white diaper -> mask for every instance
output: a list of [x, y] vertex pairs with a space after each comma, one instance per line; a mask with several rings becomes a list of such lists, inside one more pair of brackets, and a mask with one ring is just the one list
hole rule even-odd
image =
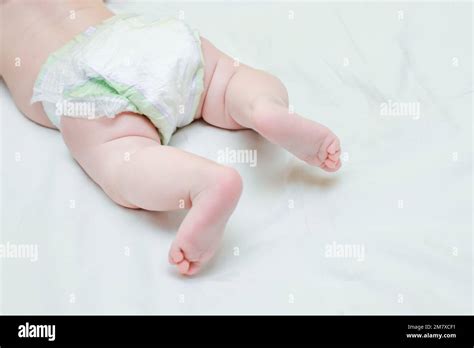
[[35, 84], [31, 103], [41, 101], [46, 113], [53, 124], [60, 129], [60, 117], [64, 116], [85, 118], [112, 117], [122, 112], [129, 111], [145, 115], [157, 127], [163, 144], [167, 144], [175, 130], [192, 122], [203, 91], [204, 68], [199, 35], [180, 20], [173, 19], [149, 20], [137, 15], [117, 15], [94, 27], [89, 28], [50, 56], [42, 68]]

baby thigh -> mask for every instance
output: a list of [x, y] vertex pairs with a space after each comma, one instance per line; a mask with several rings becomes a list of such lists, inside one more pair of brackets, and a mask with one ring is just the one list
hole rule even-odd
[[85, 171], [104, 191], [112, 200], [120, 205], [131, 208], [139, 208], [155, 211], [168, 211], [192, 207], [193, 198], [200, 193], [222, 182], [227, 182], [229, 177], [236, 177], [235, 171], [206, 159], [172, 147], [161, 145], [157, 131], [147, 118], [134, 114], [124, 113], [112, 119], [104, 118], [92, 120], [65, 117], [61, 118], [61, 130], [64, 140], [72, 155]]
[[205, 38], [201, 38], [203, 55], [205, 62], [205, 97], [202, 102], [201, 115], [206, 122], [216, 126], [228, 129], [236, 129], [249, 128], [257, 130], [253, 116], [257, 102], [262, 99], [271, 100], [287, 110], [288, 106], [288, 94], [286, 88], [278, 78], [264, 71], [255, 69], [236, 60], [219, 50]]

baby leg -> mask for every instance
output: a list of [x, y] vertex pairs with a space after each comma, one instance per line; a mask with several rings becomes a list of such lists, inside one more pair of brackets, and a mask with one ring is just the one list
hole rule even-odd
[[153, 211], [168, 211], [186, 208], [190, 209], [178, 230], [177, 235], [170, 248], [169, 261], [177, 266], [180, 273], [187, 275], [195, 274], [213, 255], [220, 241], [224, 228], [240, 197], [242, 186], [239, 174], [234, 170], [203, 158], [171, 147], [161, 145], [156, 130], [146, 118], [131, 114], [122, 114], [113, 119], [102, 118], [97, 120], [88, 120], [65, 117], [61, 118], [61, 127], [64, 140], [74, 157], [94, 181], [118, 204], [131, 208], [140, 208]]
[[235, 64], [234, 60], [217, 49], [206, 39], [202, 39], [202, 47], [206, 65], [206, 70], [214, 73], [209, 77], [207, 94], [202, 109], [202, 117], [208, 122], [216, 126], [231, 129], [248, 128], [253, 129], [272, 142], [280, 145], [301, 159], [312, 165], [319, 166], [328, 171], [334, 171], [340, 168], [340, 148], [339, 139], [325, 126], [296, 114], [289, 109], [288, 96], [285, 86], [275, 77], [267, 73], [242, 64]]

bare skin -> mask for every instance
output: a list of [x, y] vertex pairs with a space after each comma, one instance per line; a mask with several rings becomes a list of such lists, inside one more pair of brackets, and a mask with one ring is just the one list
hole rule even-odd
[[[198, 272], [212, 257], [217, 249], [227, 222], [238, 202], [242, 189], [242, 182], [238, 173], [233, 169], [175, 148], [161, 145], [157, 130], [145, 116], [131, 113], [123, 113], [112, 119], [104, 118], [93, 120], [61, 117], [62, 136], [73, 157], [113, 201], [124, 207], [154, 211], [170, 211], [185, 208], [190, 209], [179, 228], [169, 252], [169, 262], [177, 267], [181, 274], [192, 275]], [[269, 74], [242, 64], [235, 66], [233, 59], [217, 49], [207, 39], [201, 38], [205, 64], [204, 90], [195, 119], [201, 118], [210, 124], [225, 129], [253, 129], [271, 142], [279, 145], [309, 164], [331, 172], [338, 170], [341, 164], [339, 140], [328, 128], [289, 111], [287, 90], [280, 81]], [[30, 104], [33, 86], [41, 66], [50, 54], [88, 27], [114, 15], [99, 0], [39, 1], [30, 0], [21, 2], [5, 1], [0, 4], [2, 13], [1, 73], [18, 107], [28, 118], [41, 125], [54, 128], [44, 112], [40, 103]], [[173, 166], [164, 165], [172, 162]]]

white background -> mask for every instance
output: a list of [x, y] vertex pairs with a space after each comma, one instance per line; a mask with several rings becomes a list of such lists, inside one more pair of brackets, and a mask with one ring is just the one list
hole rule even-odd
[[[183, 279], [167, 262], [167, 252], [183, 213], [157, 213], [127, 210], [112, 203], [71, 158], [58, 132], [32, 124], [16, 109], [4, 84], [0, 85], [1, 117], [2, 242], [38, 244], [40, 260], [1, 259], [1, 311], [6, 314], [29, 313], [153, 313], [370, 314], [411, 313], [415, 314], [472, 313], [472, 3], [291, 3], [169, 3], [116, 1], [108, 4], [117, 12], [134, 11], [157, 17], [183, 14], [186, 21], [225, 52], [239, 60], [278, 75], [287, 84], [295, 111], [331, 127], [342, 140], [344, 164], [339, 173], [329, 175], [302, 163], [250, 131], [230, 132], [196, 122], [175, 134], [171, 145], [217, 160], [219, 149], [257, 149], [258, 163], [254, 169], [247, 164], [232, 164], [240, 171], [245, 185], [243, 196], [229, 224], [221, 248], [213, 263], [201, 275]], [[326, 246], [333, 243], [364, 246], [364, 259], [326, 257]], [[388, 102], [419, 102], [420, 116], [381, 115], [381, 104]]]

